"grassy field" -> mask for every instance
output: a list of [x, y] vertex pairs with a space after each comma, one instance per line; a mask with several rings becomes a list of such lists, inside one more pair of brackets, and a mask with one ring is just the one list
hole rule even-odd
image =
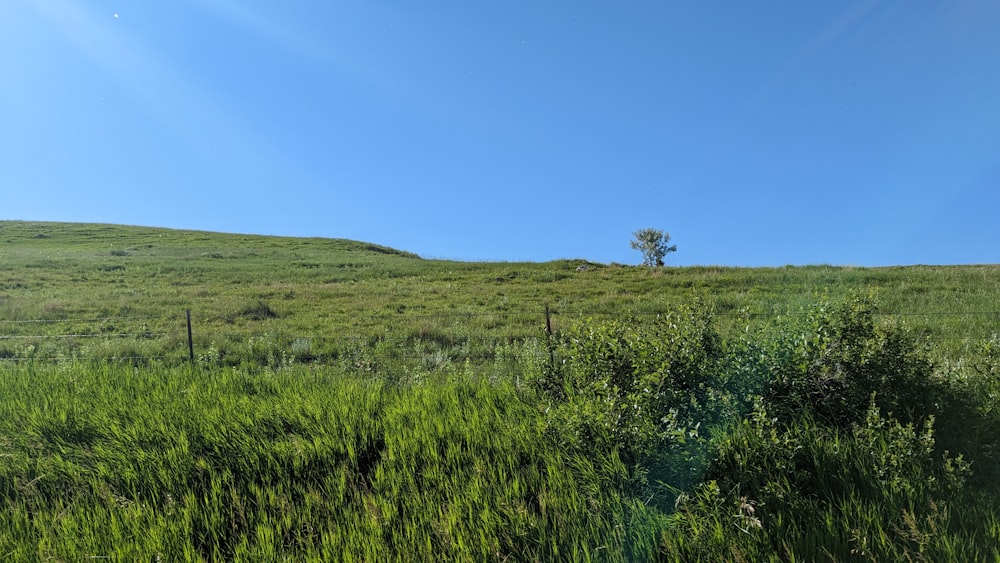
[[[101, 225], [0, 222], [0, 335], [0, 357], [23, 357], [28, 349], [37, 357], [150, 357], [182, 360], [187, 357], [186, 309], [192, 312], [196, 349], [200, 355], [211, 351], [235, 364], [249, 355], [254, 361], [282, 355], [330, 360], [352, 344], [391, 340], [411, 350], [414, 342], [463, 361], [491, 360], [496, 344], [542, 335], [548, 306], [555, 330], [587, 318], [651, 317], [697, 299], [713, 312], [722, 331], [801, 314], [821, 300], [836, 301], [859, 290], [877, 293], [880, 313], [922, 332], [942, 355], [961, 357], [1000, 325], [1000, 266], [853, 268], [819, 266], [775, 268], [667, 268], [654, 271], [636, 266], [592, 264], [583, 272], [576, 271], [585, 259], [535, 263], [476, 263], [429, 260], [375, 245], [341, 240], [264, 237]], [[27, 338], [84, 335], [76, 338]]]
[[[64, 560], [634, 561], [639, 560], [1000, 561], [1000, 267], [990, 266], [716, 268], [649, 268], [571, 260], [542, 263], [469, 263], [428, 260], [397, 250], [353, 241], [246, 236], [105, 225], [0, 222], [0, 558], [15, 561]], [[189, 364], [185, 315], [192, 311], [196, 362]]]

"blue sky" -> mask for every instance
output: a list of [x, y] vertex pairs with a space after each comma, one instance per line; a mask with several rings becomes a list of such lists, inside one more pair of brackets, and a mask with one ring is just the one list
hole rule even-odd
[[580, 258], [599, 262], [640, 263], [641, 255], [628, 247], [632, 232], [648, 226], [668, 231], [679, 248], [667, 264], [760, 266], [794, 264], [878, 265], [1000, 263], [1000, 3], [989, 1], [924, 2], [548, 1], [469, 2], [193, 0], [138, 2], [134, 0], [6, 0], [0, 3], [0, 218], [114, 223], [246, 233], [347, 238], [383, 244], [434, 258], [517, 261]]

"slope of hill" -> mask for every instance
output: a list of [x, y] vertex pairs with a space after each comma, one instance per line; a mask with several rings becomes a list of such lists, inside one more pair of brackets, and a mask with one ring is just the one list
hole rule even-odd
[[[646, 268], [565, 260], [546, 263], [466, 263], [428, 260], [394, 249], [353, 241], [250, 236], [103, 225], [0, 222], [0, 552], [11, 561], [66, 560], [566, 560], [599, 561], [779, 560], [974, 561], [1000, 559], [1000, 289], [995, 266], [879, 268]], [[188, 366], [187, 310], [193, 319], [195, 361]]]
[[994, 312], [1000, 311], [1000, 267], [988, 266], [857, 268], [820, 266], [754, 269], [711, 267], [649, 269], [641, 267], [593, 264], [583, 271], [576, 270], [585, 260], [563, 260], [544, 263], [479, 263], [426, 260], [409, 253], [369, 243], [332, 239], [270, 237], [107, 225], [20, 222], [0, 221], [0, 330], [8, 339], [0, 342], [0, 356], [13, 357], [31, 345], [38, 356], [109, 355], [184, 357], [186, 353], [185, 312], [191, 310], [197, 350], [213, 349], [232, 359], [239, 357], [249, 338], [273, 352], [309, 349], [303, 356], [313, 360], [333, 353], [346, 341], [370, 341], [390, 333], [397, 338], [423, 340], [453, 349], [467, 344], [461, 359], [479, 360], [497, 342], [540, 335], [546, 326], [545, 308], [555, 329], [577, 318], [660, 314], [676, 304], [696, 300], [714, 313], [723, 329], [799, 314], [820, 299], [837, 299], [866, 289], [878, 293], [881, 313], [895, 315], [927, 333], [943, 353], [956, 354], [968, 348], [968, 343], [996, 329]]

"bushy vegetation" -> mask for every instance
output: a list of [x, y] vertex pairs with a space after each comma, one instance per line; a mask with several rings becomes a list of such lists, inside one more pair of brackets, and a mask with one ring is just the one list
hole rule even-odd
[[[594, 267], [582, 278], [558, 273], [570, 265], [469, 265], [427, 262], [403, 253], [340, 241], [316, 241], [312, 251], [284, 240], [253, 239], [254, 257], [238, 245], [220, 248], [184, 267], [176, 259], [205, 234], [141, 231], [146, 237], [183, 236], [172, 259], [148, 258], [119, 271], [93, 267], [96, 261], [140, 258], [143, 244], [96, 259], [59, 236], [85, 227], [18, 225], [5, 235], [26, 243], [4, 248], [16, 269], [0, 273], [0, 320], [6, 321], [0, 361], [0, 553], [6, 560], [223, 560], [940, 561], [1000, 560], [1000, 344], [980, 316], [953, 330], [949, 314], [899, 314], [909, 306], [987, 311], [998, 295], [982, 269], [877, 271], [825, 268], [760, 271]], [[45, 332], [31, 318], [73, 324], [108, 307], [106, 291], [141, 291], [127, 306], [143, 323], [190, 300], [219, 315], [203, 323], [194, 364], [185, 363], [185, 339], [120, 316], [65, 330], [137, 333], [137, 339], [25, 339], [19, 331]], [[557, 297], [551, 335], [540, 316], [518, 325], [513, 318], [472, 315], [475, 308], [511, 313], [510, 298], [542, 304], [541, 287]], [[336, 298], [321, 276], [348, 258], [371, 269]], [[328, 298], [347, 310], [385, 309], [382, 327], [332, 316]], [[350, 334], [326, 340], [299, 331], [324, 321]], [[140, 272], [185, 267], [142, 285]], [[302, 272], [286, 273], [288, 260], [311, 264]], [[103, 288], [109, 272], [123, 288]]]
[[[803, 326], [787, 329], [762, 345], [743, 345], [745, 366], [756, 365], [770, 375], [749, 414], [734, 422], [710, 442], [711, 458], [704, 481], [680, 495], [676, 517], [681, 522], [663, 535], [666, 559], [684, 560], [975, 561], [996, 560], [1000, 555], [1000, 491], [995, 478], [1000, 464], [995, 447], [1000, 437], [994, 412], [999, 399], [996, 379], [985, 373], [958, 372], [933, 365], [917, 338], [899, 327], [875, 324], [870, 299], [858, 298], [834, 308], [818, 307]], [[968, 392], [972, 388], [987, 392], [975, 395]]]

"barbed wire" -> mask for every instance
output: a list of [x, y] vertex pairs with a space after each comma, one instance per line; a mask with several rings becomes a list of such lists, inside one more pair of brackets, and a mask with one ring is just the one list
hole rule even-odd
[[[427, 319], [480, 318], [501, 316], [505, 317], [544, 318], [544, 310], [537, 311], [497, 311], [430, 313], [423, 314], [389, 313], [378, 314], [345, 312], [335, 316], [323, 317], [336, 319], [343, 318], [365, 320], [394, 319]], [[158, 317], [107, 317], [85, 318], [19, 319], [0, 319], [0, 325], [21, 324], [104, 324], [110, 322], [135, 322], [152, 323], [166, 320], [182, 322], [185, 314]], [[605, 311], [565, 309], [551, 307], [550, 314], [554, 316], [600, 317], [605, 316], [663, 316], [670, 311], [640, 310], [609, 310]], [[1000, 311], [876, 311], [872, 313], [881, 316], [1000, 316]], [[753, 311], [744, 308], [740, 310], [712, 311], [712, 316], [757, 317], [774, 317], [813, 314], [809, 309]], [[212, 319], [229, 317], [229, 313], [202, 318]]]
[[166, 337], [168, 333], [150, 333], [130, 334], [117, 333], [113, 334], [69, 334], [47, 335], [0, 335], [0, 340], [27, 339], [69, 339], [102, 338], [110, 339], [115, 338], [128, 339], [126, 338], [143, 339], [150, 339]]
[[7, 324], [44, 324], [67, 323], [102, 323], [110, 321], [116, 321], [125, 322], [149, 320], [149, 317], [100, 317], [98, 318], [74, 318], [52, 319], [28, 319], [0, 320], [0, 325]]
[[[152, 341], [168, 338], [183, 341], [187, 335], [183, 326], [185, 314], [157, 316], [114, 316], [79, 318], [13, 319], [0, 320], [0, 333], [3, 326], [30, 326], [63, 324], [70, 325], [94, 324], [108, 326], [125, 323], [142, 323], [143, 329], [148, 323], [162, 328], [164, 322], [175, 322], [179, 325], [176, 332], [142, 330], [137, 332], [89, 332], [54, 334], [0, 334], [0, 341], [33, 341], [90, 339]], [[517, 318], [538, 319], [538, 336], [544, 335], [548, 318], [589, 318], [616, 317], [620, 318], [659, 317], [669, 314], [669, 310], [627, 310], [605, 311], [547, 308], [536, 311], [464, 311], [429, 313], [415, 313], [354, 314], [347, 312], [324, 320], [351, 319], [361, 324], [383, 321], [397, 323], [412, 320], [423, 321], [434, 320]], [[294, 349], [299, 342], [309, 356], [314, 344], [326, 348], [318, 354], [328, 355], [339, 349], [385, 341], [384, 335], [372, 331], [374, 327], [367, 327], [369, 331], [331, 336], [321, 334], [295, 335], [291, 330], [283, 331], [280, 335], [249, 333], [245, 331], [218, 334], [219, 338], [228, 339], [236, 336], [247, 342], [253, 338], [262, 338], [270, 346]], [[189, 354], [137, 356], [96, 356], [68, 355], [23, 357], [24, 351], [6, 349], [0, 362], [130, 361], [145, 362], [169, 360], [184, 361]], [[530, 336], [522, 334], [516, 337], [485, 330], [480, 334], [467, 333], [462, 335], [434, 334], [426, 336], [409, 331], [400, 335], [400, 342], [411, 340], [439, 340], [450, 345], [491, 343], [500, 343]], [[994, 317], [1000, 320], [1000, 311], [982, 310], [961, 311], [955, 310], [930, 311], [873, 311], [879, 317]], [[789, 310], [751, 311], [744, 309], [715, 312], [711, 316], [750, 319], [792, 317], [813, 314], [809, 308]], [[939, 334], [932, 331], [920, 335], [928, 341], [966, 343], [990, 336], [986, 334], [972, 335]], [[409, 355], [396, 350], [395, 358], [416, 360], [426, 357], [426, 351]], [[209, 321], [227, 317], [223, 314], [205, 317]], [[522, 333], [526, 326], [510, 327]], [[434, 331], [447, 331], [447, 328], [430, 327]]]
[[13, 363], [50, 362], [54, 363], [78, 361], [87, 362], [146, 362], [170, 360], [182, 361], [186, 359], [180, 356], [164, 356], [93, 356], [89, 357], [79, 356], [72, 356], [14, 357], [0, 358], [0, 363]]

